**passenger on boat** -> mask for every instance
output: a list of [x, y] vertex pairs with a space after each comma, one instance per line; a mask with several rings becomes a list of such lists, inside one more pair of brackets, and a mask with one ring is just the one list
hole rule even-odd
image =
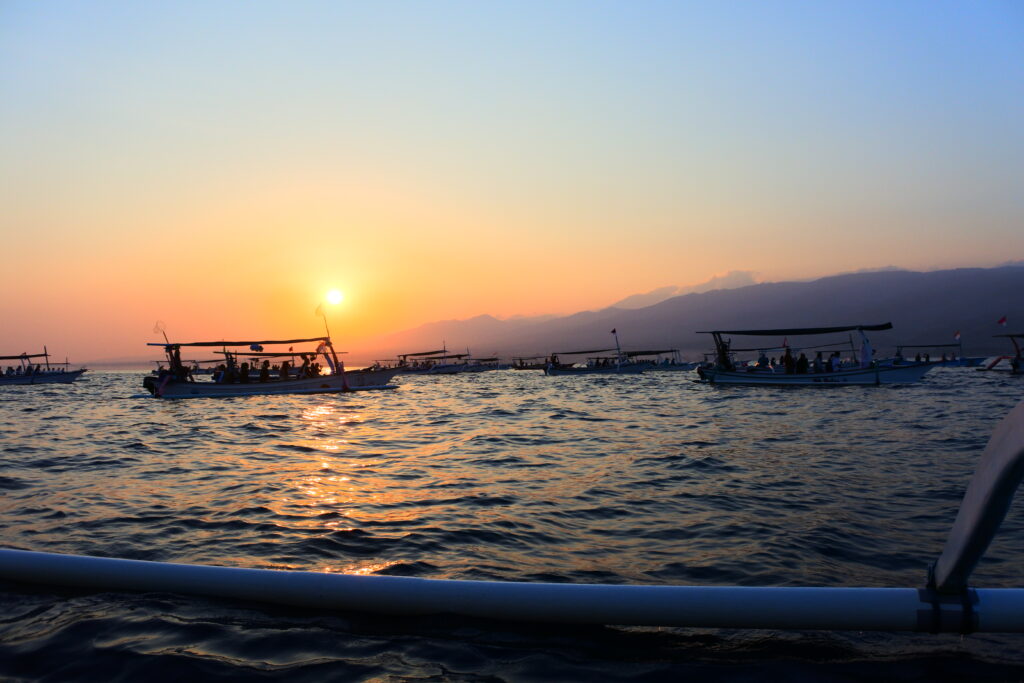
[[915, 356], [915, 361], [916, 363], [920, 363], [922, 360], [921, 354], [919, 351]]
[[226, 380], [226, 366], [223, 364], [218, 364], [214, 370], [213, 377], [214, 382], [219, 383], [224, 383]]
[[270, 360], [264, 360], [261, 365], [259, 376], [259, 382], [266, 382], [269, 380], [270, 368]]
[[809, 361], [804, 353], [800, 353], [800, 355], [795, 364], [795, 369], [797, 374], [807, 374], [809, 367]]
[[841, 360], [840, 353], [837, 351], [831, 355], [830, 362], [832, 372], [839, 372], [841, 368]]
[[250, 379], [250, 367], [248, 362], [242, 362], [240, 367], [239, 374], [239, 379], [240, 383], [249, 383]]
[[279, 375], [280, 380], [289, 380], [290, 371], [291, 367], [289, 361], [285, 360], [281, 364]]
[[818, 351], [813, 362], [812, 372], [816, 373], [820, 373], [824, 371], [824, 364], [821, 351]]
[[795, 370], [795, 360], [792, 355], [790, 347], [787, 347], [783, 359], [783, 363], [785, 367], [785, 374], [794, 374]]
[[300, 368], [298, 373], [298, 377], [302, 378], [311, 376], [310, 369], [310, 363], [309, 359], [306, 354], [301, 354], [302, 364]]

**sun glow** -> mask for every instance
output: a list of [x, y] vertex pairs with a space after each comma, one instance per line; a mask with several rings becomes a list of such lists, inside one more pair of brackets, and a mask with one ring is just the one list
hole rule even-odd
[[327, 302], [333, 305], [339, 304], [343, 300], [344, 296], [338, 289], [333, 289], [327, 292], [326, 297]]

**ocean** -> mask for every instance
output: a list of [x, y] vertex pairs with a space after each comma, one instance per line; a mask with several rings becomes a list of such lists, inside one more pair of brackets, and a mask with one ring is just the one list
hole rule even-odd
[[[0, 545], [18, 549], [227, 566], [504, 581], [772, 586], [923, 586], [928, 565], [938, 556], [980, 452], [998, 421], [1024, 397], [1024, 377], [940, 367], [916, 385], [881, 387], [719, 387], [696, 384], [691, 373], [647, 373], [635, 376], [546, 377], [538, 371], [501, 371], [459, 376], [399, 376], [396, 390], [347, 394], [163, 401], [140, 397], [142, 373], [90, 372], [74, 385], [0, 388]], [[0, 677], [8, 681], [250, 679], [393, 681], [849, 680], [1024, 680], [1024, 636], [697, 629], [527, 624], [443, 616], [409, 618], [295, 609], [162, 593], [98, 592], [5, 583], [0, 585]], [[1024, 515], [1017, 503], [972, 579], [976, 587], [1024, 587]]]

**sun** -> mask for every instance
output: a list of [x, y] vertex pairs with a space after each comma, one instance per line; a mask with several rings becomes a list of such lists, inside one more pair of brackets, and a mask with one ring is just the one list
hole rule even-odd
[[327, 292], [326, 297], [327, 302], [334, 305], [339, 304], [343, 300], [344, 296], [340, 291], [336, 289], [332, 289]]

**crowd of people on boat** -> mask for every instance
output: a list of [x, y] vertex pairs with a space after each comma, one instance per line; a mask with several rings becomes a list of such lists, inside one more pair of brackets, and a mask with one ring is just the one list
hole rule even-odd
[[12, 366], [8, 366], [3, 374], [8, 377], [19, 376], [28, 376], [49, 373], [61, 373], [66, 371], [63, 366], [56, 368], [47, 368], [40, 364], [33, 365], [28, 363], [24, 367], [20, 366], [16, 367]]
[[[315, 360], [316, 353], [295, 353], [301, 360], [301, 365], [293, 366], [289, 360], [284, 360], [278, 365], [271, 365], [270, 360], [265, 359], [257, 365], [257, 358], [251, 363], [245, 361], [236, 364], [234, 355], [229, 354], [225, 363], [218, 364], [212, 371], [212, 380], [217, 383], [241, 383], [279, 381], [316, 377], [322, 374], [323, 366]], [[170, 348], [169, 353], [169, 368], [159, 367], [157, 374], [160, 379], [170, 376], [177, 381], [194, 382], [193, 370], [182, 363], [179, 348]]]
[[757, 361], [754, 365], [754, 369], [777, 372], [781, 369], [786, 374], [813, 374], [840, 372], [843, 368], [844, 363], [840, 351], [834, 351], [825, 359], [822, 351], [818, 351], [813, 359], [808, 359], [805, 353], [801, 352], [795, 358], [790, 347], [786, 347], [783, 355], [779, 358], [773, 357], [769, 358], [762, 350]]

